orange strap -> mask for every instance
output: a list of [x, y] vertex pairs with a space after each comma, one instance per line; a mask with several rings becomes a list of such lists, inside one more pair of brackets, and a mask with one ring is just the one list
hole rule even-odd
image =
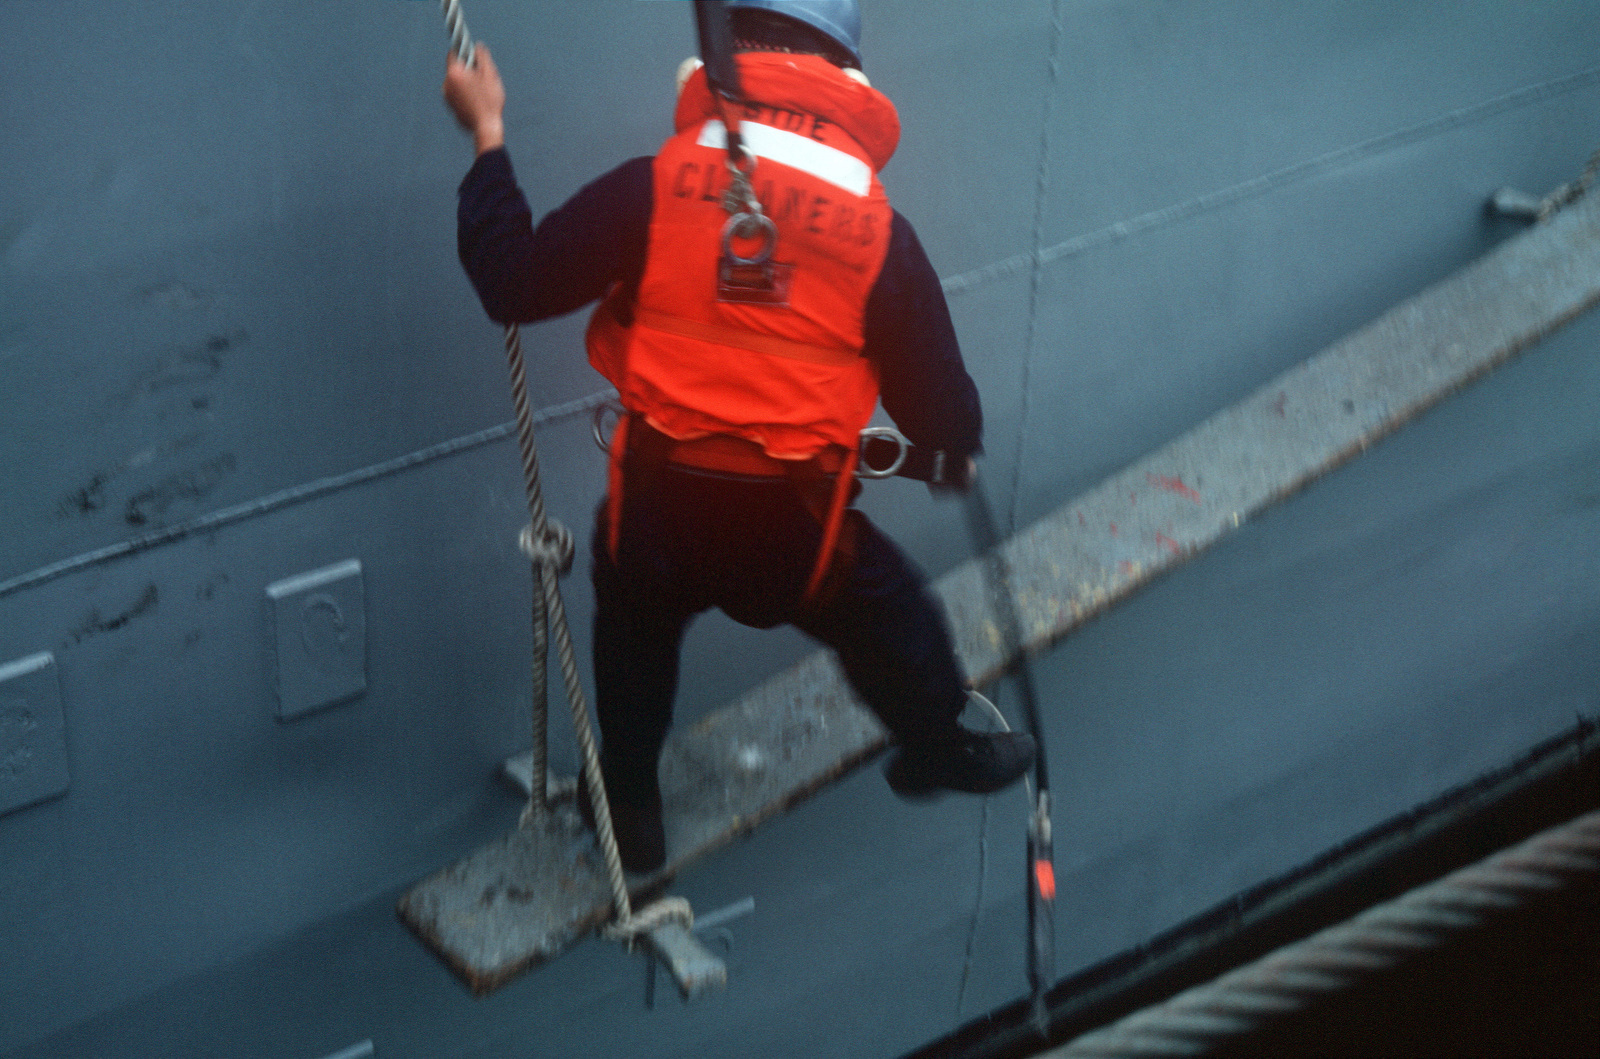
[[844, 467], [837, 474], [833, 496], [825, 523], [823, 537], [816, 562], [803, 597], [807, 603], [814, 601], [836, 551], [844, 514], [848, 504], [859, 457], [859, 448], [854, 448], [849, 451]]
[[672, 442], [666, 449], [666, 461], [675, 465], [711, 471], [763, 477], [785, 477], [791, 465], [767, 454], [758, 443], [736, 436], [719, 434], [691, 440]]
[[785, 358], [829, 365], [846, 365], [858, 362], [862, 354], [852, 349], [820, 346], [708, 322], [689, 319], [654, 310], [639, 308], [635, 314], [635, 324], [681, 336]]
[[[815, 460], [836, 477], [817, 558], [803, 597], [807, 603], [815, 599], [835, 555], [859, 460], [859, 448], [853, 448], [842, 452], [842, 465], [831, 469], [824, 465], [836, 462], [838, 449], [826, 450]], [[759, 462], [746, 465], [740, 461], [752, 458], [744, 440], [718, 434], [709, 438], [677, 443], [669, 459], [676, 464], [737, 473], [771, 473], [767, 468], [776, 464], [781, 474], [791, 463], [760, 454]], [[612, 434], [609, 450], [606, 514], [607, 547], [612, 560], [616, 562], [619, 548], [624, 476], [623, 467], [628, 441], [628, 428], [632, 417], [624, 415]]]
[[674, 465], [696, 469], [761, 477], [789, 477], [799, 468], [809, 465], [829, 474], [837, 473], [845, 463], [847, 452], [842, 446], [831, 446], [809, 459], [781, 459], [768, 455], [759, 443], [736, 435], [715, 434], [695, 439], [669, 442], [665, 450], [665, 461]]
[[623, 462], [627, 447], [628, 426], [631, 416], [621, 415], [611, 437], [609, 448], [606, 519], [607, 523], [607, 548], [613, 564], [617, 561], [619, 547], [624, 475]]

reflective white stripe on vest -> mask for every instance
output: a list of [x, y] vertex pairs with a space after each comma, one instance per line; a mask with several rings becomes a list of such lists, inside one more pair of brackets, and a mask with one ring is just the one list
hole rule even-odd
[[[739, 124], [742, 141], [752, 154], [805, 172], [860, 197], [866, 197], [871, 189], [872, 171], [869, 165], [849, 154], [806, 137], [767, 125], [746, 121]], [[727, 144], [725, 125], [720, 120], [710, 119], [704, 125], [697, 144], [725, 151]]]

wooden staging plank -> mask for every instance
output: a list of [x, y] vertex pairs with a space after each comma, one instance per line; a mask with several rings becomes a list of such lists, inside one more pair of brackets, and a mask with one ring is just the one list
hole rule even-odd
[[[1591, 195], [1397, 307], [1023, 530], [1000, 549], [1011, 570], [1025, 649], [1040, 650], [1160, 575], [1212, 545], [1254, 516], [1352, 458], [1452, 393], [1503, 363], [1600, 302], [1600, 195]], [[980, 684], [1006, 668], [980, 567], [969, 562], [939, 582], [964, 661]]]
[[[1356, 332], [1021, 532], [1000, 548], [1012, 579], [1025, 650], [1036, 652], [1242, 525], [1244, 521], [1349, 459], [1460, 387], [1503, 362], [1600, 301], [1600, 195], [1589, 196]], [[755, 827], [856, 767], [882, 748], [886, 737], [877, 722], [855, 702], [831, 656], [820, 652], [669, 739], [661, 766], [669, 853], [666, 868], [650, 878], [629, 879], [635, 894], [651, 894], [693, 859]], [[556, 955], [609, 918], [610, 904], [599, 853], [571, 810], [561, 807], [542, 830], [516, 830], [414, 886], [399, 902], [399, 916], [480, 994]], [[933, 586], [948, 610], [964, 665], [980, 684], [1008, 666], [981, 565], [974, 560], [953, 571]]]
[[[885, 745], [885, 734], [874, 718], [855, 702], [832, 658], [820, 652], [669, 738], [661, 766], [668, 858], [665, 868], [651, 876], [628, 878], [635, 899], [653, 894], [690, 861], [754, 828], [862, 763]], [[399, 900], [399, 916], [478, 993], [490, 992], [526, 969], [548, 960], [611, 917], [611, 900], [602, 857], [569, 801], [554, 808], [543, 828], [516, 829], [418, 884]]]

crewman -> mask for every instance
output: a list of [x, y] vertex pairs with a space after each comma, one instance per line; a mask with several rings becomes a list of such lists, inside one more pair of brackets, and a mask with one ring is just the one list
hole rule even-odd
[[[878, 175], [898, 145], [897, 110], [861, 73], [857, 0], [735, 0], [728, 5], [743, 99], [737, 105], [714, 92], [695, 60], [681, 67], [673, 133], [654, 156], [629, 160], [589, 184], [535, 225], [504, 146], [504, 89], [488, 48], [480, 45], [472, 68], [450, 58], [443, 90], [447, 103], [474, 140], [477, 156], [459, 191], [459, 258], [491, 319], [532, 323], [598, 302], [587, 332], [588, 359], [617, 388], [626, 411], [611, 442], [612, 464], [592, 543], [595, 600], [593, 656], [603, 775], [623, 864], [629, 872], [653, 872], [666, 859], [658, 761], [671, 722], [682, 638], [691, 617], [713, 607], [754, 628], [792, 624], [834, 650], [851, 684], [899, 744], [885, 775], [901, 795], [996, 791], [1018, 780], [1032, 764], [1036, 746], [1027, 734], [973, 732], [958, 723], [968, 695], [947, 625], [920, 572], [862, 513], [852, 508], [859, 437], [879, 403], [913, 445], [943, 453], [940, 489], [968, 489], [982, 438], [978, 393], [965, 368], [939, 280], [910, 224], [891, 207]], [[730, 128], [748, 153], [730, 155]]]

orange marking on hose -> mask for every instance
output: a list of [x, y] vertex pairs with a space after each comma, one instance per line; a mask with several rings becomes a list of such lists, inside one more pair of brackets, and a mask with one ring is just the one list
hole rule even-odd
[[1034, 863], [1034, 869], [1035, 879], [1039, 893], [1047, 901], [1053, 901], [1056, 894], [1056, 886], [1053, 865], [1049, 860], [1037, 859]]

